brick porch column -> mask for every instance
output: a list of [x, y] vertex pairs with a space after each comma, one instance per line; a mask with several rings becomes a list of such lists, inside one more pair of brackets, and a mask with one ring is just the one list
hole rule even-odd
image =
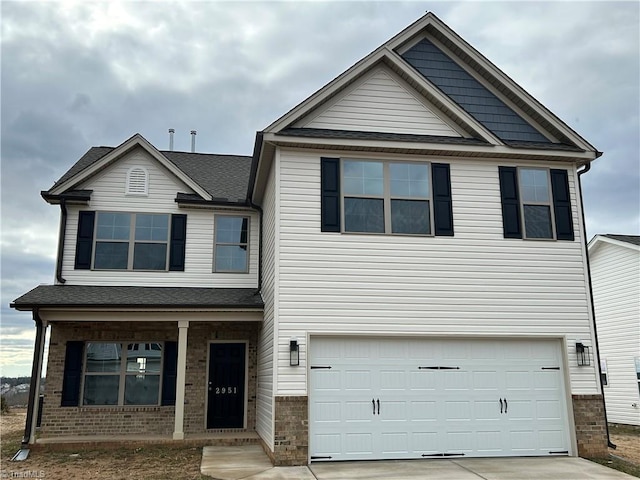
[[186, 365], [187, 349], [187, 337], [189, 321], [178, 321], [179, 332], [178, 339], [178, 352], [177, 365], [176, 388], [175, 417], [173, 437], [174, 440], [180, 440], [184, 439], [184, 414], [185, 392]]

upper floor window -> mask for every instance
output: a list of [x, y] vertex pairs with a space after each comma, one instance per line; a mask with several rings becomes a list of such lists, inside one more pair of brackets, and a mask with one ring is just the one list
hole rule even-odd
[[125, 213], [109, 212], [98, 212], [96, 222], [94, 269], [158, 270], [167, 270], [168, 253], [169, 215], [160, 214]]
[[78, 215], [78, 223], [74, 269], [123, 270], [158, 270], [185, 271], [187, 215], [181, 214], [160, 214], [113, 212], [97, 212], [83, 209]]
[[504, 238], [574, 240], [573, 219], [567, 170], [525, 167], [501, 167], [499, 169], [499, 180], [502, 208]]
[[602, 385], [607, 386], [608, 386], [609, 382], [607, 381], [609, 380], [608, 375], [607, 363], [606, 359], [600, 359], [600, 371], [601, 381]]
[[146, 169], [142, 167], [136, 166], [128, 169], [126, 180], [126, 194], [131, 195], [148, 195], [148, 173]]
[[216, 215], [214, 229], [215, 233], [214, 256], [214, 272], [221, 272], [244, 273], [248, 271], [248, 249], [249, 217], [222, 215]]
[[429, 164], [344, 160], [343, 165], [343, 188], [344, 232], [351, 232], [420, 234], [427, 235], [432, 233], [431, 218], [432, 205], [430, 191]]
[[519, 168], [519, 180], [522, 202], [522, 217], [524, 220], [524, 228], [525, 238], [546, 238], [550, 239], [554, 238], [551, 204], [551, 198], [549, 177], [549, 173], [547, 169]]

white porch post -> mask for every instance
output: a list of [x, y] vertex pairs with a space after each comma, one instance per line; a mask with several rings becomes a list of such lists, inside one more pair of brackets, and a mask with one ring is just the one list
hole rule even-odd
[[189, 321], [179, 321], [178, 326], [179, 329], [178, 342], [177, 369], [176, 384], [175, 421], [173, 436], [173, 440], [180, 440], [184, 439], [184, 413], [186, 370], [187, 342], [187, 337]]

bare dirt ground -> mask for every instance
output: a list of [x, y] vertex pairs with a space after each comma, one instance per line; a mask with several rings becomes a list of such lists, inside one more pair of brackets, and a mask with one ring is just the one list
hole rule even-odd
[[24, 430], [26, 410], [14, 408], [9, 414], [0, 417], [0, 478], [34, 478], [52, 480], [90, 479], [95, 480], [156, 480], [161, 479], [202, 480], [211, 478], [200, 474], [200, 466], [202, 455], [202, 448], [157, 445], [145, 447], [127, 447], [100, 449], [50, 451], [45, 449], [32, 450], [27, 460], [20, 462], [10, 462], [11, 458], [20, 448], [20, 444]]
[[[10, 413], [0, 417], [0, 478], [35, 478], [57, 480], [89, 479], [96, 480], [149, 480], [166, 479], [203, 480], [211, 478], [200, 474], [201, 448], [185, 447], [156, 446], [109, 449], [99, 449], [50, 451], [45, 449], [33, 450], [26, 461], [20, 462], [9, 461], [19, 449], [24, 429], [26, 410], [14, 408]], [[618, 448], [609, 452], [624, 461], [598, 462], [640, 477], [640, 431], [617, 429], [611, 436], [612, 441]]]

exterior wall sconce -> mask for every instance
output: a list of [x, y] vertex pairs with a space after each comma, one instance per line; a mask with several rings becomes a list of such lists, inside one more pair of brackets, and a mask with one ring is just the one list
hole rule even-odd
[[292, 339], [294, 340], [290, 340], [290, 366], [299, 366], [299, 345], [297, 341], [298, 340]]
[[577, 342], [576, 344], [577, 366], [590, 366], [590, 346], [585, 346], [582, 342]]

